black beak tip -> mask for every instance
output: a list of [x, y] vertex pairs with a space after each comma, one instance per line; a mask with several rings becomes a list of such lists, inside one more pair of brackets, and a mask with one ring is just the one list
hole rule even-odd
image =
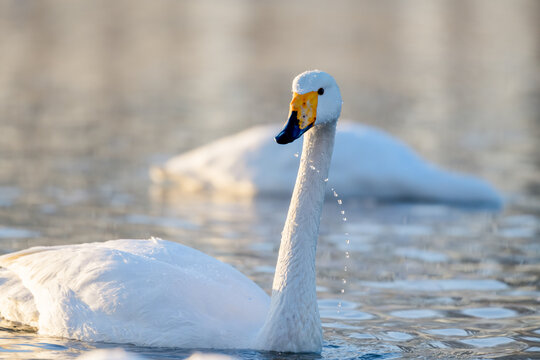
[[290, 143], [295, 140], [294, 139], [283, 131], [282, 132], [278, 134], [275, 138], [276, 143], [283, 145], [286, 144]]

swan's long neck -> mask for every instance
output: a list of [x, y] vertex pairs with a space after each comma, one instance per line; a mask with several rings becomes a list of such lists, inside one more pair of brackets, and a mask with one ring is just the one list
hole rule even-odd
[[282, 236], [274, 280], [270, 309], [265, 323], [258, 337], [260, 347], [266, 350], [300, 352], [320, 352], [322, 345], [322, 332], [316, 296], [316, 282], [315, 259], [320, 220], [325, 194], [325, 187], [329, 171], [335, 136], [336, 122], [316, 126], [305, 134], [302, 156], [295, 186]]

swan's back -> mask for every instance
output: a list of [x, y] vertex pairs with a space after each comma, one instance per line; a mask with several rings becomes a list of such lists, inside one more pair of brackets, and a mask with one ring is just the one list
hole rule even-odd
[[[198, 251], [179, 244], [156, 239], [148, 240], [118, 240], [106, 242], [66, 246], [36, 248], [0, 257], [0, 266], [17, 275], [30, 294], [39, 315], [38, 325], [40, 333], [89, 341], [99, 341], [161, 346], [220, 348], [239, 347], [238, 341], [247, 341], [252, 333], [262, 326], [269, 302], [268, 296], [255, 284], [232, 267]], [[12, 285], [21, 291], [20, 284]], [[7, 319], [16, 321], [24, 319]]]

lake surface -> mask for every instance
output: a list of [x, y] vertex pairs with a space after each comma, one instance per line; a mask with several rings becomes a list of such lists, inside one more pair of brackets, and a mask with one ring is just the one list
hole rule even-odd
[[[173, 155], [256, 124], [276, 124], [276, 132], [287, 117], [291, 79], [301, 71], [317, 67], [335, 75], [344, 97], [343, 117], [385, 129], [437, 164], [483, 177], [499, 189], [507, 201], [503, 210], [448, 206], [441, 204], [383, 203], [368, 199], [329, 198], [325, 204], [318, 250], [318, 294], [325, 341], [322, 359], [387, 359], [404, 358], [515, 359], [540, 358], [540, 3], [536, 1], [350, 1], [332, 2], [169, 1], [140, 3], [129, 1], [102, 2], [6, 1], [0, 3], [0, 254], [35, 246], [155, 236], [192, 246], [235, 266], [269, 292], [288, 199], [237, 199], [181, 194], [150, 185], [148, 167]], [[0, 359], [72, 359], [89, 350], [119, 346], [44, 337], [22, 327], [0, 321]], [[156, 359], [186, 358], [194, 350], [149, 348], [123, 345], [125, 349]], [[251, 351], [227, 352], [242, 359], [313, 359], [313, 355], [281, 355]]]

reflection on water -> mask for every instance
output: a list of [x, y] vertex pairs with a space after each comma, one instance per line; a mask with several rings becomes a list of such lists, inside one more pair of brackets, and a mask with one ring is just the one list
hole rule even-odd
[[[0, 253], [33, 246], [156, 236], [185, 243], [237, 267], [268, 291], [272, 280], [280, 234], [288, 204], [287, 200], [263, 198], [252, 200], [179, 194], [150, 186], [147, 175], [150, 163], [258, 123], [280, 123], [285, 121], [291, 77], [308, 68], [321, 68], [335, 75], [344, 96], [344, 117], [384, 128], [438, 164], [484, 176], [506, 194], [509, 206], [499, 214], [432, 204], [390, 204], [343, 199], [343, 205], [329, 200], [324, 210], [318, 256], [318, 295], [326, 342], [322, 358], [390, 359], [404, 357], [447, 358], [539, 357], [540, 351], [539, 280], [540, 272], [540, 150], [538, 145], [540, 104], [540, 2], [533, 0], [412, 1], [266, 2], [236, 1], [88, 2], [73, 3], [4, 1], [0, 3]], [[92, 344], [44, 337], [9, 324], [0, 323], [0, 359], [70, 359], [93, 348], [111, 348], [111, 344]], [[125, 349], [155, 359], [188, 357], [192, 350], [143, 348], [127, 345]], [[270, 359], [276, 355], [249, 351], [230, 352], [239, 358]]]

